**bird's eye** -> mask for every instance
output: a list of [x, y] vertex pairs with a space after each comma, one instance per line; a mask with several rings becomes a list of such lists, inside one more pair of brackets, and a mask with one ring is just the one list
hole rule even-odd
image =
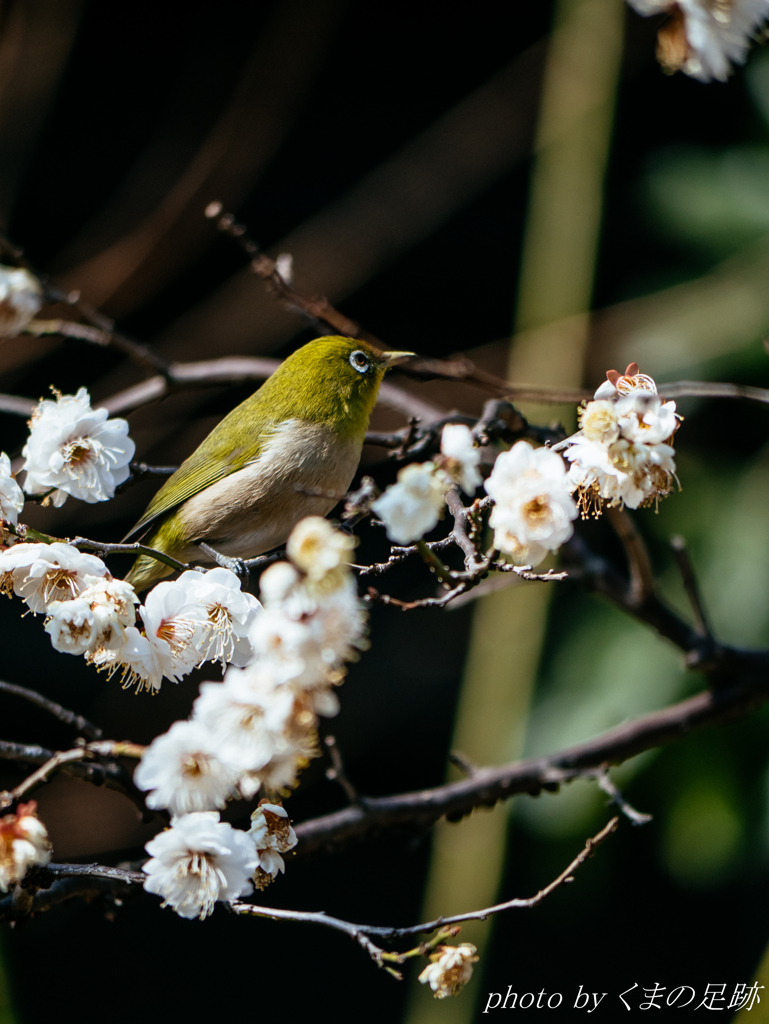
[[370, 365], [370, 361], [366, 353], [360, 350], [355, 350], [350, 356], [349, 360], [352, 367], [360, 373], [365, 373], [368, 369]]

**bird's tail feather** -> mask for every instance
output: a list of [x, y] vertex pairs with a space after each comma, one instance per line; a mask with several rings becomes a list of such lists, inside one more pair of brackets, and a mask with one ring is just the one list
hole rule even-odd
[[126, 581], [132, 585], [139, 594], [160, 580], [174, 572], [173, 568], [148, 555], [140, 554], [126, 577]]

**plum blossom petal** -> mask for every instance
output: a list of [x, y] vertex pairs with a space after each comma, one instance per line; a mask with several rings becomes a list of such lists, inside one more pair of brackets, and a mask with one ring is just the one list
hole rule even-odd
[[236, 767], [220, 759], [217, 741], [201, 721], [176, 721], [168, 732], [156, 738], [147, 748], [134, 773], [134, 782], [139, 789], [150, 792], [146, 799], [147, 806], [153, 809], [168, 809], [173, 816], [222, 808], [236, 791], [239, 773]]
[[396, 483], [387, 488], [384, 492], [372, 505], [373, 510], [385, 524], [388, 538], [398, 544], [409, 544], [420, 539], [437, 525], [444, 506], [444, 497], [450, 485], [450, 479], [433, 463], [406, 465], [398, 474]]
[[37, 806], [35, 800], [18, 805], [15, 813], [0, 816], [0, 891], [7, 892], [18, 882], [22, 880], [30, 867], [44, 865], [50, 861], [51, 847], [45, 827], [36, 814]]
[[449, 946], [439, 946], [437, 950], [430, 958], [432, 962], [419, 974], [419, 981], [423, 984], [429, 984], [436, 998], [440, 999], [456, 995], [469, 981], [473, 972], [473, 966], [478, 960], [476, 947], [468, 943], [464, 943], [457, 947]]
[[219, 821], [219, 812], [195, 812], [173, 819], [170, 827], [146, 844], [146, 850], [152, 856], [143, 869], [147, 877], [144, 883], [145, 890], [163, 897], [163, 906], [171, 906], [179, 916], [189, 919], [204, 918], [212, 913], [217, 901], [230, 902], [253, 891], [251, 877], [257, 869], [258, 856], [253, 842], [247, 834]]
[[539, 565], [549, 551], [556, 551], [573, 533], [572, 521], [577, 517], [577, 507], [570, 496], [566, 470], [562, 459], [557, 453], [545, 448], [534, 449], [527, 441], [519, 441], [508, 451], [498, 456], [491, 474], [485, 484], [485, 489], [495, 502], [489, 522], [495, 533], [495, 546], [517, 564]]
[[54, 601], [65, 601], [79, 596], [89, 586], [89, 579], [108, 575], [107, 567], [98, 557], [81, 552], [76, 548], [61, 541], [49, 544], [37, 543], [20, 543], [7, 550], [0, 552], [0, 588], [7, 593], [13, 592], [24, 599], [32, 612], [38, 614], [46, 612], [49, 604]]
[[70, 495], [89, 503], [107, 500], [114, 496], [116, 487], [130, 476], [129, 464], [135, 453], [135, 445], [128, 435], [129, 425], [124, 419], [109, 419], [107, 409], [92, 410], [88, 391], [81, 387], [75, 395], [56, 394], [56, 400], [42, 400], [34, 410], [30, 424], [30, 434], [23, 451], [25, 462], [22, 468], [26, 473], [25, 488], [30, 493], [37, 494], [53, 490], [51, 499], [58, 508]]
[[27, 269], [0, 266], [0, 337], [4, 338], [16, 336], [23, 331], [43, 306], [43, 293], [39, 282]]
[[5, 520], [14, 526], [18, 525], [18, 517], [24, 506], [24, 493], [11, 473], [11, 462], [6, 452], [0, 452], [0, 518]]
[[479, 469], [481, 454], [475, 443], [470, 429], [464, 424], [447, 424], [443, 429], [441, 437], [441, 452], [444, 457], [443, 468], [453, 480], [455, 480], [466, 494], [473, 495], [482, 482]]

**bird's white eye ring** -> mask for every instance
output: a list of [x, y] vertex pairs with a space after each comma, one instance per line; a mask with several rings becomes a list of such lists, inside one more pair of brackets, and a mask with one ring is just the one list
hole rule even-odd
[[364, 374], [368, 369], [370, 365], [370, 361], [366, 353], [361, 350], [356, 350], [350, 355], [349, 360], [351, 366], [357, 371]]

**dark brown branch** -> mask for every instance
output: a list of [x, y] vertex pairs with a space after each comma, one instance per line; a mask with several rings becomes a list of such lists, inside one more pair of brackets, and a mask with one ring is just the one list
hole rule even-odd
[[367, 798], [365, 809], [352, 807], [295, 825], [298, 838], [297, 857], [309, 856], [324, 848], [366, 838], [388, 830], [425, 830], [442, 817], [457, 821], [478, 806], [492, 806], [499, 801], [523, 793], [537, 795], [543, 791], [556, 791], [561, 784], [582, 776], [596, 776], [603, 766], [619, 764], [640, 753], [680, 739], [691, 731], [742, 717], [769, 700], [769, 654], [732, 652], [737, 680], [729, 687], [705, 691], [685, 701], [625, 723], [593, 739], [549, 756], [517, 762], [497, 768], [479, 768], [471, 778], [429, 789], [385, 797]]
[[0, 901], [0, 921], [11, 921], [21, 917], [44, 912], [77, 898], [89, 900], [100, 899], [123, 900], [136, 893], [136, 886], [142, 884], [145, 876], [141, 873], [94, 864], [88, 865], [49, 864], [44, 868], [39, 869], [25, 879], [26, 884], [29, 878], [31, 899], [28, 906], [20, 913], [11, 895]]
[[25, 418], [30, 417], [38, 404], [36, 400], [5, 394], [0, 394], [0, 411]]
[[10, 683], [0, 681], [0, 692], [8, 693], [28, 701], [43, 709], [64, 723], [74, 727], [80, 735], [88, 739], [97, 739], [102, 736], [102, 731], [85, 718], [32, 690]]
[[4, 811], [45, 781], [55, 772], [66, 765], [90, 758], [90, 753], [83, 746], [66, 751], [60, 751], [55, 753], [36, 770], [10, 791], [0, 791], [0, 812]]
[[114, 348], [145, 369], [165, 374], [167, 365], [164, 359], [147, 345], [129, 338], [116, 330], [115, 322], [84, 301], [78, 291], [64, 292], [55, 285], [48, 276], [36, 269], [27, 257], [23, 249], [15, 244], [4, 232], [0, 231], [0, 244], [13, 258], [15, 263], [26, 268], [40, 281], [46, 302], [53, 303], [62, 303], [74, 309], [91, 327], [63, 320], [45, 321], [33, 321], [27, 329], [31, 333], [43, 334], [57, 333], [102, 346]]
[[654, 590], [654, 581], [653, 572], [647, 549], [634, 521], [625, 509], [607, 507], [606, 514], [625, 551], [630, 573], [630, 585], [627, 595], [627, 600], [631, 606], [640, 606], [652, 597]]
[[220, 202], [212, 202], [205, 208], [205, 216], [216, 221], [217, 228], [237, 243], [249, 259], [251, 271], [263, 280], [274, 297], [286, 308], [303, 316], [323, 334], [329, 332], [355, 338], [364, 338], [381, 347], [381, 343], [372, 335], [362, 330], [360, 325], [340, 312], [324, 297], [308, 298], [295, 291], [279, 272], [276, 261], [270, 258], [249, 234], [246, 226], [238, 222], [232, 213], [225, 212]]
[[660, 385], [658, 389], [660, 395], [668, 399], [687, 397], [722, 398], [753, 401], [762, 404], [769, 404], [769, 390], [750, 386], [719, 382], [689, 381], [684, 380]]
[[[175, 392], [200, 387], [211, 387], [266, 379], [279, 364], [279, 360], [257, 357], [233, 356], [219, 359], [187, 363], [173, 363], [164, 368], [163, 372], [108, 398], [100, 404], [114, 416], [123, 415]], [[660, 386], [660, 394], [665, 398], [692, 397], [732, 398], [769, 404], [769, 390], [727, 383], [682, 381]], [[442, 417], [444, 422], [476, 422], [470, 417], [457, 415], [446, 418], [445, 413], [409, 392], [386, 381], [381, 387], [380, 400], [407, 415], [414, 415], [431, 424]], [[593, 396], [588, 392], [553, 389], [540, 389], [502, 381], [504, 394], [519, 399], [559, 404], [579, 402]], [[0, 412], [27, 417], [38, 403], [34, 400], [19, 396], [0, 394]], [[553, 431], [528, 425], [523, 429], [510, 426], [516, 437], [527, 436], [542, 442], [560, 440]], [[395, 448], [403, 442], [400, 434], [375, 434], [369, 435], [369, 443]], [[434, 361], [444, 368], [442, 379], [470, 379], [454, 373], [453, 366], [466, 366], [465, 361]], [[500, 430], [492, 436], [503, 437], [503, 420], [496, 424]], [[516, 411], [516, 417], [524, 422], [522, 417]]]
[[713, 635], [709, 623], [694, 570], [684, 538], [680, 536], [673, 536], [670, 542], [681, 575], [684, 588], [697, 621], [698, 627], [702, 635], [712, 639]]
[[[58, 768], [61, 773], [95, 785], [102, 785], [125, 795], [134, 802], [144, 816], [147, 812], [144, 803], [144, 794], [137, 790], [133, 782], [131, 773], [118, 762], [107, 757], [101, 757], [85, 762], [76, 761], [63, 764]], [[37, 745], [23, 744], [0, 740], [0, 761], [7, 761], [27, 765], [44, 765], [53, 759], [56, 752]], [[98, 754], [101, 741], [97, 741], [92, 750]]]

